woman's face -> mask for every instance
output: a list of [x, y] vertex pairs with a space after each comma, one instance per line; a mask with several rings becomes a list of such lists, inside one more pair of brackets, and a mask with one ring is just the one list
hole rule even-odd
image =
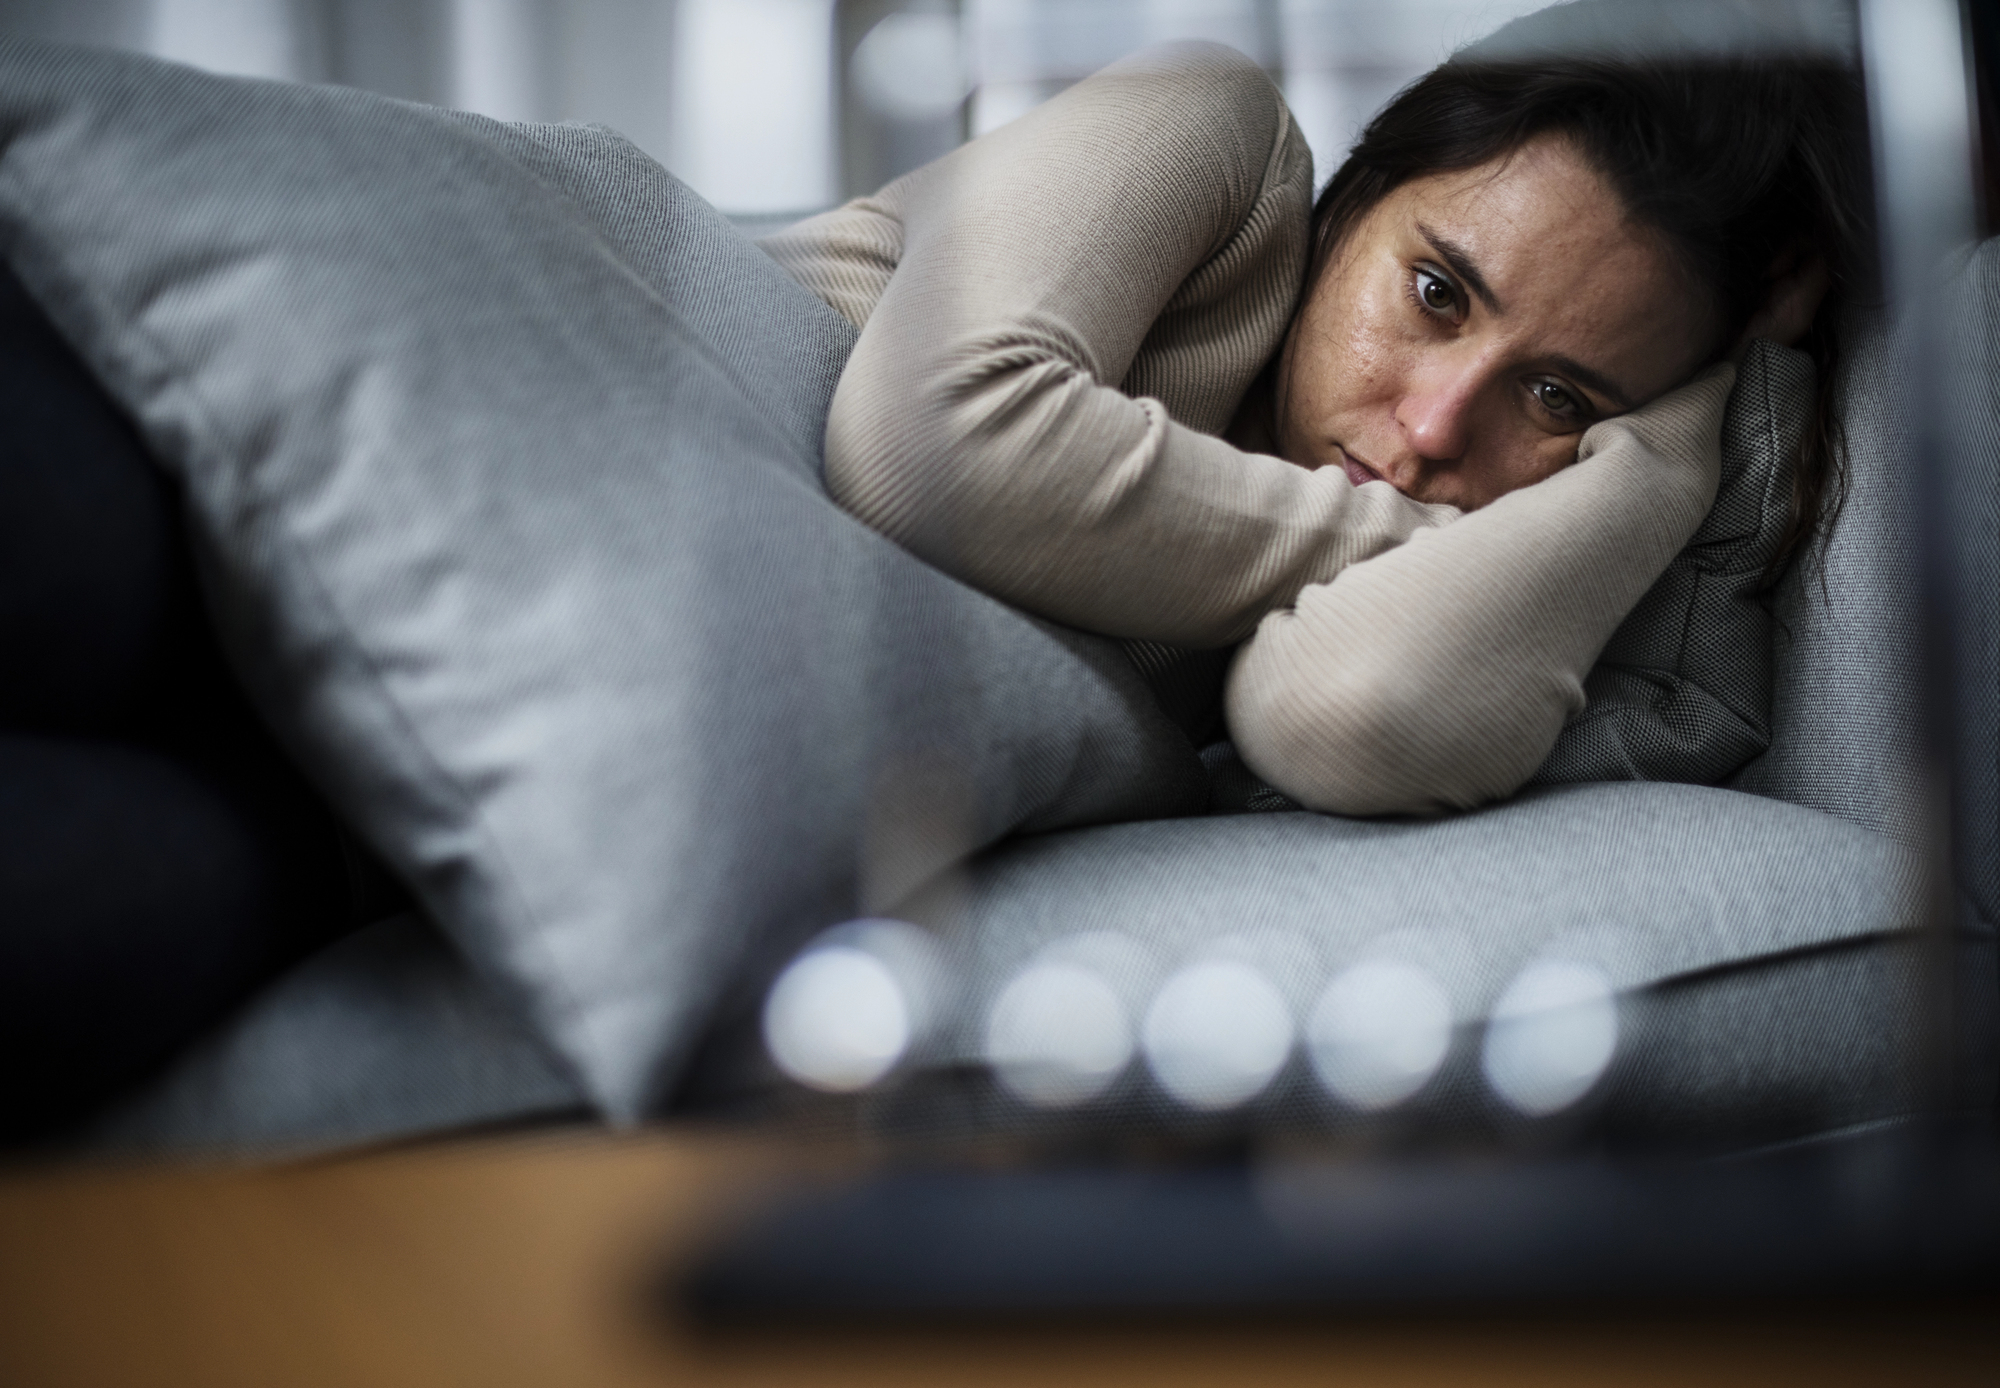
[[1473, 509], [1573, 463], [1580, 435], [1595, 421], [1641, 405], [1686, 378], [1714, 346], [1713, 311], [1650, 231], [1629, 221], [1619, 198], [1564, 140], [1545, 136], [1493, 164], [1407, 182], [1376, 205], [1350, 233], [1293, 323], [1279, 389], [1278, 452], [1304, 467], [1342, 466], [1357, 485], [1382, 479], [1416, 499]]

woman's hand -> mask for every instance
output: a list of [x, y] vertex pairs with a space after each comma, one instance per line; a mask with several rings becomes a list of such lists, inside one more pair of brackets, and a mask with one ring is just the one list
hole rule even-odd
[[1736, 368], [1721, 363], [1647, 406], [1592, 426], [1575, 465], [1340, 572], [1332, 581], [1303, 589], [1294, 608], [1269, 615], [1234, 659], [1225, 698], [1229, 729], [1247, 766], [1307, 808], [1346, 814], [1426, 813], [1471, 807], [1513, 792], [1540, 766], [1568, 717], [1584, 705], [1583, 679], [1611, 634], [1697, 528], [1712, 504], [1719, 475], [1720, 432]]

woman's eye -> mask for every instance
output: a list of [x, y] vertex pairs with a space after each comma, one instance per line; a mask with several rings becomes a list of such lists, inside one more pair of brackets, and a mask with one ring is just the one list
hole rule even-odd
[[1450, 282], [1433, 272], [1420, 267], [1415, 270], [1417, 294], [1424, 306], [1434, 312], [1444, 315], [1451, 315], [1458, 307], [1458, 296], [1455, 288]]
[[1564, 417], [1571, 417], [1581, 412], [1579, 404], [1573, 396], [1561, 386], [1549, 381], [1531, 382], [1530, 390], [1540, 404], [1552, 413]]

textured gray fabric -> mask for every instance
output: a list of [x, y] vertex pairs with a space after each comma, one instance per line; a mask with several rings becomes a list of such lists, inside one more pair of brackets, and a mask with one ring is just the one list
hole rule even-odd
[[1956, 308], [1947, 353], [1949, 415], [1941, 432], [1947, 453], [1947, 541], [1951, 557], [1948, 576], [1954, 590], [1948, 618], [1955, 631], [1955, 836], [1963, 885], [1987, 925], [2000, 925], [2000, 600], [2000, 403], [2000, 240], [1988, 240], [1973, 254], [1949, 300]]
[[1926, 842], [1916, 659], [1915, 517], [1905, 397], [1898, 380], [1898, 353], [1881, 325], [1863, 320], [1847, 334], [1840, 414], [1845, 435], [1845, 500], [1776, 589], [1771, 748], [1731, 779], [1732, 787], [1818, 809], [1914, 845]]
[[[1365, 825], [1305, 815], [1092, 829], [1004, 847], [973, 870], [957, 923], [967, 1007], [979, 1007], [1042, 942], [1109, 927], [1152, 945], [1158, 966], [1264, 927], [1299, 937], [1263, 952], [1295, 963], [1285, 991], [1309, 999], [1324, 971], [1386, 942], [1453, 981], [1461, 1022], [1438, 1076], [1390, 1115], [1364, 1119], [1327, 1100], [1297, 1057], [1250, 1115], [1254, 1122], [1321, 1132], [1368, 1131], [1428, 1142], [1503, 1136], [1511, 1126], [1479, 1073], [1481, 1028], [1495, 991], [1521, 959], [1549, 951], [1597, 959], [1624, 983], [1619, 1052], [1597, 1092], [1561, 1125], [1634, 1141], [1739, 1145], [1907, 1113], [1926, 1098], [1914, 1075], [1924, 964], [1921, 941], [1872, 932], [1915, 909], [1901, 885], [1906, 857], [1876, 837], [1815, 814], [1727, 793], [1666, 786], [1604, 786], [1551, 791], [1475, 817], [1442, 842], [1436, 825]], [[378, 925], [306, 962], [140, 1099], [107, 1116], [91, 1139], [101, 1151], [297, 1153], [580, 1111], [583, 1094], [427, 924], [407, 916]], [[819, 1105], [770, 1073], [753, 1025], [711, 1046], [691, 1075], [696, 1106], [895, 1126], [1064, 1130], [1109, 1137], [1158, 1126], [1203, 1126], [1151, 1093], [1135, 1067], [1113, 1094], [1075, 1114], [1038, 1117], [996, 1092], [979, 1067], [952, 1063], [975, 1055], [976, 1012], [970, 1026], [932, 1041], [924, 1064], [860, 1105]], [[1992, 1098], [1996, 1000], [1991, 941], [1967, 941], [1959, 1019], [1967, 1064], [1959, 1097], [1971, 1104]], [[1241, 1130], [1242, 1112], [1208, 1125]]]
[[1804, 353], [1759, 341], [1745, 354], [1723, 427], [1722, 472], [1715, 506], [1687, 545], [1614, 633], [1585, 682], [1587, 707], [1567, 724], [1531, 784], [1555, 784], [1618, 779], [1718, 783], [1768, 747], [1772, 670], [1772, 622], [1764, 583], [1787, 526], [1795, 460], [1814, 404], [1814, 366]]
[[[1028, 1126], [1101, 1135], [1157, 1126], [1186, 1131], [1369, 1126], [1430, 1137], [1495, 1130], [1506, 1119], [1478, 1069], [1481, 1026], [1505, 986], [1532, 960], [1565, 960], [1596, 966], [1623, 996], [1623, 1042], [1596, 1102], [1613, 1104], [1621, 1131], [1666, 1137], [1685, 1120], [1688, 1136], [1763, 1135], [1904, 1110], [1919, 1003], [1902, 964], [1815, 975], [1819, 951], [1866, 941], [1896, 955], [1922, 907], [1920, 860], [1877, 835], [1815, 812], [1721, 790], [1665, 784], [1604, 784], [1539, 791], [1476, 814], [1435, 822], [1368, 822], [1301, 814], [1111, 826], [1009, 843], [981, 857], [941, 909], [920, 903], [907, 914], [934, 917], [948, 960], [940, 1028], [923, 1040], [904, 1077], [861, 1103], [863, 1121], [922, 1130]], [[1136, 1059], [1104, 1094], [1071, 1112], [1035, 1114], [984, 1077], [983, 1032], [991, 1005], [1018, 972], [1053, 948], [1086, 952], [1136, 1021], [1167, 974], [1203, 957], [1241, 958], [1267, 974], [1299, 1022], [1337, 972], [1360, 959], [1393, 958], [1426, 969], [1448, 995], [1459, 1031], [1445, 1065], [1425, 1089], [1384, 1119], [1346, 1113], [1318, 1086], [1300, 1050], [1250, 1108], [1203, 1119], [1166, 1097]], [[710, 1094], [806, 1102], [756, 1061], [750, 1034], [696, 1075]], [[1979, 995], [1991, 1049], [1991, 970]], [[1790, 1104], [1760, 1120], [1755, 1107], [1783, 1091]], [[1702, 981], [1663, 1002], [1659, 986], [1676, 979]], [[1103, 944], [1103, 932], [1125, 937], [1124, 950]], [[1841, 1036], [1817, 1061], [1811, 1046]], [[1593, 1122], [1594, 1104], [1571, 1121]]]
[[2000, 917], [2000, 612], [1991, 597], [2000, 586], [2000, 255], [2000, 239], [1978, 246], [1943, 292], [1954, 311], [1942, 363], [1946, 489], [1935, 532], [1922, 526], [1909, 409], [1912, 351], [1907, 329], [1893, 332], [1878, 322], [1856, 323], [1841, 391], [1847, 474], [1844, 505], [1778, 590], [1773, 746], [1731, 782], [1740, 789], [1818, 808], [1914, 845], [1929, 847], [1940, 830], [1923, 768], [1927, 682], [1921, 666], [1918, 562], [1925, 546], [1947, 551], [1938, 577], [1953, 590], [1943, 619], [1954, 628], [1958, 690], [1951, 710], [1956, 778], [1954, 816], [1960, 883], [1974, 911], [1989, 929]]
[[1959, 954], [1963, 976], [1981, 984], [1960, 1014], [1957, 1042], [1966, 1060], [1950, 1090], [1940, 1092], [1927, 1072], [1924, 947], [1909, 937], [1870, 936], [1701, 971], [1619, 995], [1618, 1055], [1591, 1091], [1567, 1112], [1526, 1122], [1495, 1097], [1482, 1071], [1483, 1018], [1457, 1026], [1436, 1075], [1417, 1094], [1387, 1113], [1359, 1114], [1326, 1094], [1297, 1053], [1250, 1110], [1203, 1117], [1166, 1104], [1133, 1072], [1101, 1100], [1078, 1111], [1035, 1111], [998, 1089], [981, 1069], [941, 1067], [917, 1072], [855, 1103], [805, 1096], [766, 1075], [763, 1090], [737, 1089], [734, 1111], [786, 1115], [796, 1122], [910, 1134], [962, 1134], [987, 1130], [1090, 1143], [1166, 1134], [1178, 1141], [1230, 1138], [1250, 1129], [1268, 1136], [1331, 1137], [1416, 1148], [1587, 1141], [1594, 1145], [1629, 1144], [1651, 1156], [1672, 1148], [1727, 1152], [1949, 1109], [1976, 1111], [1994, 1101], [1994, 1056], [1999, 1045], [1991, 943], [1971, 943]]
[[604, 237], [617, 257], [683, 318], [691, 334], [753, 400], [763, 422], [781, 430], [789, 449], [782, 459], [819, 475], [828, 398], [855, 334], [831, 316], [808, 310], [787, 285], [772, 277], [769, 259], [743, 236], [724, 229], [721, 219], [662, 167], [623, 136], [603, 126], [498, 122], [467, 113], [439, 111], [515, 159], [545, 184], [573, 200], [590, 230]]
[[12, 266], [183, 485], [218, 627], [253, 696], [321, 787], [613, 1117], [636, 1118], [666, 1091], [729, 981], [768, 952], [883, 900], [1011, 830], [1199, 809], [1206, 791], [1197, 760], [1114, 645], [1039, 625], [927, 568], [834, 508], [816, 482], [817, 429], [853, 332], [678, 184], [605, 132], [523, 132], [348, 90], [226, 79], [131, 56], [11, 45], [0, 48], [0, 231]]
[[1223, 694], [1228, 668], [1235, 648], [1195, 649], [1142, 640], [1121, 640], [1121, 648], [1144, 677], [1163, 710], [1197, 747], [1205, 747], [1223, 732]]
[[1245, 765], [1231, 742], [1222, 740], [1205, 746], [1199, 755], [1209, 776], [1209, 813], [1219, 815], [1297, 811], [1303, 809], [1298, 803], [1260, 778]]
[[587, 1114], [587, 1099], [567, 1070], [436, 931], [414, 914], [376, 924], [331, 946], [260, 994], [244, 1011], [176, 1062], [165, 1079], [101, 1116], [85, 1140], [102, 1151], [221, 1151], [243, 1156], [318, 1151], [497, 1123]]
[[[1912, 926], [1919, 906], [1917, 860], [1880, 837], [1793, 806], [1708, 788], [1660, 784], [1603, 784], [1535, 792], [1489, 809], [1439, 821], [1367, 821], [1303, 814], [1123, 824], [1013, 841], [983, 855], [969, 872], [945, 932], [975, 986], [968, 1018], [1036, 951], [1064, 936], [1096, 930], [1124, 932], [1165, 965], [1205, 951], [1232, 934], [1268, 934], [1297, 956], [1289, 986], [1295, 1006], [1310, 1002], [1333, 969], [1380, 947], [1435, 973], [1461, 1020], [1479, 1017], [1523, 964], [1544, 954], [1595, 965], [1621, 990], [1745, 958]], [[956, 1061], [978, 1053], [971, 1032], [944, 1040], [944, 1052]]]
[[1871, 938], [1752, 961], [1668, 981], [1631, 999], [1623, 1010], [1630, 1043], [1605, 1081], [1605, 1101], [1595, 1119], [1604, 1134], [1678, 1143], [1779, 1139], [1946, 1108], [1978, 1109], [1993, 1104], [2000, 1034], [1996, 1026], [1995, 952], [1992, 940], [1963, 939], [1953, 961], [1962, 984], [1953, 1013], [1957, 1061], [1948, 1089], [1939, 1090], [1928, 1044], [1936, 1018], [1929, 941], [1906, 935]]

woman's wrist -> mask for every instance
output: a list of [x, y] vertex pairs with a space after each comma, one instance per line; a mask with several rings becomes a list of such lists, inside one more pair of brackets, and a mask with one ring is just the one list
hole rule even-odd
[[1629, 413], [1600, 422], [1585, 433], [1579, 447], [1579, 465], [1595, 459], [1606, 465], [1625, 463], [1643, 467], [1647, 483], [1654, 489], [1682, 484], [1689, 504], [1705, 515], [1719, 485], [1721, 425], [1737, 373], [1733, 362], [1719, 362], [1703, 370], [1691, 381]]

